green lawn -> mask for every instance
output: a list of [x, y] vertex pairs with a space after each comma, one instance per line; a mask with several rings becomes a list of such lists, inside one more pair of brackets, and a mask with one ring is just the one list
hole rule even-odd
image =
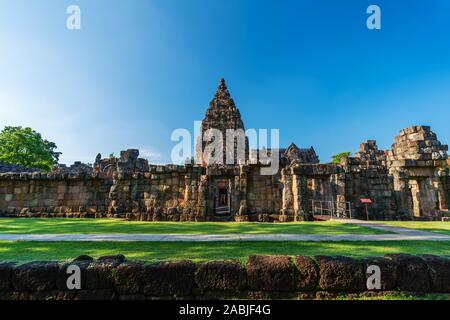
[[211, 222], [203, 223], [195, 223], [185, 222], [181, 223], [173, 222], [134, 222], [115, 219], [42, 219], [25, 218], [23, 219], [12, 218], [4, 218], [0, 220], [0, 233], [17, 234], [97, 234], [105, 233], [116, 234], [127, 234], [131, 233], [146, 234], [228, 234], [233, 233], [256, 234], [274, 234], [278, 233], [293, 234], [326, 234], [330, 235], [349, 234], [386, 234], [386, 232], [364, 227], [332, 221], [328, 222], [310, 222], [288, 223], [279, 224], [273, 223], [215, 223]]
[[310, 256], [319, 255], [342, 255], [354, 257], [379, 256], [389, 253], [432, 254], [450, 256], [450, 242], [416, 241], [351, 242], [206, 242], [16, 242], [0, 241], [0, 261], [6, 261], [23, 262], [37, 260], [46, 260], [63, 261], [71, 259], [83, 254], [91, 255], [96, 258], [100, 256], [122, 253], [130, 260], [155, 261], [164, 260], [191, 259], [195, 261], [200, 261], [224, 259], [236, 259], [244, 262], [251, 255], [306, 255]]
[[380, 223], [397, 227], [402, 227], [421, 230], [439, 233], [450, 235], [450, 222], [434, 221], [429, 222], [427, 221], [380, 221]]
[[367, 296], [361, 295], [356, 297], [347, 295], [342, 295], [338, 296], [336, 300], [446, 300], [450, 300], [450, 294], [435, 294], [413, 295], [401, 292], [393, 292], [391, 293], [387, 293], [379, 295], [372, 296]]

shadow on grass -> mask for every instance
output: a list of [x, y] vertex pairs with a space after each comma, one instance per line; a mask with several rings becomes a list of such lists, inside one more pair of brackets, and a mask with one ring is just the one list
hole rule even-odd
[[424, 231], [437, 233], [441, 234], [450, 235], [450, 222], [436, 221], [384, 221], [379, 223], [391, 226], [398, 227], [421, 230]]
[[143, 234], [229, 234], [233, 233], [240, 234], [274, 234], [278, 233], [291, 234], [326, 234], [330, 235], [349, 234], [385, 234], [390, 232], [382, 231], [352, 224], [347, 224], [333, 221], [323, 222], [283, 223], [284, 224], [270, 223], [213, 223], [209, 222], [201, 223], [195, 223], [185, 222], [181, 223], [173, 222], [133, 222], [115, 219], [63, 219], [5, 218], [0, 220], [0, 233], [17, 234], [91, 234], [110, 233], [115, 234], [119, 233], [126, 234], [138, 233]]
[[153, 261], [187, 259], [198, 261], [229, 259], [244, 261], [251, 255], [305, 255], [309, 256], [320, 255], [342, 255], [354, 257], [381, 256], [388, 253], [431, 254], [450, 256], [450, 243], [446, 242], [420, 241], [394, 241], [372, 242], [238, 242], [95, 242], [12, 242], [0, 241], [0, 261], [7, 261], [22, 262], [38, 260], [45, 260], [66, 261], [83, 254], [91, 255], [96, 258], [100, 256], [122, 253], [131, 260]]

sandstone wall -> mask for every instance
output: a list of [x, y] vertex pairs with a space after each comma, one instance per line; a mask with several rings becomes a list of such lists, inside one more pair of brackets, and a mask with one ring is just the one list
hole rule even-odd
[[[0, 214], [51, 217], [117, 217], [149, 221], [208, 221], [212, 220], [229, 221], [285, 221], [310, 220], [317, 203], [324, 204], [333, 202], [334, 206], [350, 204], [357, 217], [365, 217], [364, 206], [360, 199], [369, 198], [373, 201], [369, 208], [372, 218], [383, 219], [436, 219], [448, 213], [450, 205], [450, 171], [446, 145], [442, 145], [429, 127], [417, 126], [402, 130], [391, 150], [387, 152], [378, 149], [375, 141], [371, 140], [361, 144], [359, 152], [337, 164], [325, 164], [305, 163], [295, 155], [301, 150], [292, 145], [289, 149], [294, 160], [289, 163], [284, 158], [278, 174], [270, 176], [260, 174], [262, 164], [244, 165], [218, 165], [202, 166], [193, 164], [158, 166], [149, 165], [147, 160], [138, 158], [139, 151], [132, 149], [121, 152], [120, 157], [103, 159], [98, 154], [93, 168], [79, 163], [70, 167], [58, 166], [52, 173], [0, 173]], [[227, 204], [218, 204], [219, 192], [227, 192]]]
[[449, 195], [447, 190], [441, 184], [444, 179], [440, 179], [439, 176], [448, 176], [447, 162], [448, 158], [447, 152], [449, 147], [443, 144], [437, 139], [437, 135], [427, 126], [414, 126], [400, 131], [400, 135], [395, 138], [395, 142], [388, 154], [387, 164], [389, 169], [389, 173], [394, 179], [394, 189], [398, 210], [410, 216], [418, 217], [436, 217], [449, 206], [448, 199]]
[[373, 217], [379, 219], [389, 219], [398, 214], [397, 207], [394, 195], [393, 182], [393, 178], [385, 171], [388, 169], [374, 165], [362, 165], [359, 159], [350, 158], [347, 162], [348, 169], [345, 174], [345, 199], [353, 204], [355, 211], [356, 217], [365, 217], [365, 209], [360, 200], [364, 198], [369, 198], [373, 202], [370, 207], [370, 212]]
[[19, 174], [5, 173], [0, 175], [0, 212], [8, 214], [21, 214], [32, 215], [36, 213], [41, 213], [58, 216], [62, 215], [66, 216], [70, 216], [74, 213], [93, 214], [96, 212], [106, 212], [108, 204], [107, 200], [112, 182], [110, 179], [91, 176], [79, 176], [73, 177], [64, 174], [24, 173]]
[[[0, 300], [46, 300], [50, 299], [65, 300], [111, 300], [178, 299], [182, 298], [187, 299], [323, 299], [332, 298], [344, 293], [353, 296], [373, 296], [394, 291], [403, 291], [411, 293], [450, 293], [450, 259], [428, 255], [421, 257], [400, 254], [373, 258], [361, 259], [321, 256], [313, 258], [301, 256], [296, 257], [280, 256], [250, 256], [246, 265], [233, 261], [213, 261], [197, 264], [190, 261], [176, 261], [147, 264], [137, 261], [127, 261], [123, 255], [104, 257], [94, 260], [87, 256], [82, 256], [69, 263], [60, 264], [55, 262], [35, 262], [19, 265], [12, 263], [0, 263]], [[366, 270], [369, 265], [377, 265], [381, 271], [381, 290], [368, 291]], [[77, 265], [81, 271], [81, 290], [67, 290], [67, 269], [71, 265]]]
[[247, 192], [248, 214], [277, 214], [280, 212], [282, 199], [282, 184], [280, 181], [280, 175], [269, 176], [260, 174], [260, 167], [254, 167], [249, 170], [247, 186]]

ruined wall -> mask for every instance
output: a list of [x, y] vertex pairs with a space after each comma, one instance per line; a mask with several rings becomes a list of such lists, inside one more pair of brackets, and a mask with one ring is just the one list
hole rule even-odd
[[[70, 167], [58, 166], [50, 173], [33, 172], [15, 173], [0, 173], [0, 213], [20, 216], [117, 217], [149, 221], [233, 221], [288, 221], [309, 220], [317, 208], [332, 202], [335, 207], [342, 204], [351, 208], [357, 217], [365, 217], [364, 207], [360, 200], [364, 198], [371, 198], [370, 215], [376, 219], [418, 218], [435, 219], [448, 212], [450, 205], [450, 172], [447, 146], [441, 144], [429, 127], [418, 126], [402, 130], [391, 150], [387, 152], [378, 149], [375, 141], [371, 140], [361, 144], [359, 152], [353, 157], [344, 159], [341, 164], [326, 164], [304, 163], [295, 157], [291, 162], [284, 159], [278, 173], [274, 175], [261, 175], [262, 164], [200, 166], [191, 164], [183, 165], [151, 166], [147, 160], [138, 158], [139, 151], [133, 149], [122, 152], [119, 158], [102, 159], [98, 154], [93, 168], [79, 163]], [[226, 203], [219, 203], [218, 199], [224, 196], [226, 192]], [[296, 147], [290, 146], [291, 153], [296, 155]]]
[[447, 178], [440, 178], [441, 175], [448, 175], [448, 171], [446, 170], [448, 157], [447, 153], [448, 149], [448, 145], [442, 145], [435, 133], [431, 131], [430, 127], [424, 126], [415, 126], [413, 127], [401, 130], [400, 135], [395, 138], [395, 142], [388, 154], [388, 160], [389, 174], [394, 178], [394, 186], [395, 196], [399, 211], [403, 212], [415, 217], [431, 217], [438, 216], [442, 210], [448, 209], [448, 192], [442, 184]]
[[359, 152], [353, 157], [343, 159], [342, 164], [345, 171], [345, 200], [353, 203], [356, 216], [365, 218], [365, 209], [360, 200], [368, 197], [373, 202], [370, 207], [370, 213], [372, 217], [379, 219], [392, 219], [397, 213], [397, 205], [394, 196], [393, 179], [389, 174], [386, 164], [386, 155], [384, 151], [379, 150], [375, 140], [370, 140], [361, 144]]
[[297, 190], [293, 192], [296, 196], [295, 206], [294, 209], [299, 215], [304, 215], [312, 212], [312, 200], [317, 201], [337, 201], [341, 190], [336, 179], [342, 168], [332, 164], [319, 164], [313, 165], [301, 164], [297, 164], [291, 167], [291, 172], [294, 177], [294, 185]]
[[[348, 294], [353, 297], [382, 295], [388, 291], [403, 291], [411, 293], [450, 293], [450, 260], [444, 257], [427, 255], [422, 257], [398, 254], [364, 259], [355, 259], [344, 257], [317, 256], [313, 258], [304, 256], [291, 257], [285, 256], [250, 256], [245, 266], [235, 261], [213, 261], [196, 264], [190, 261], [176, 261], [147, 264], [137, 261], [127, 261], [123, 255], [103, 257], [95, 260], [88, 256], [81, 256], [73, 261], [62, 264], [54, 262], [34, 262], [18, 265], [11, 263], [0, 263], [0, 300], [118, 300], [175, 299], [319, 299], [335, 298], [340, 294]], [[367, 268], [373, 264], [381, 269], [381, 290], [369, 290], [367, 286]], [[81, 271], [81, 290], [67, 290], [68, 265], [77, 265]]]
[[279, 214], [281, 207], [282, 184], [280, 181], [280, 175], [271, 175], [269, 176], [260, 174], [260, 167], [254, 166], [249, 168], [249, 172], [247, 176], [248, 186], [247, 192], [248, 214]]
[[71, 176], [63, 174], [25, 173], [18, 174], [8, 173], [4, 173], [0, 175], [0, 212], [7, 214], [14, 214], [30, 216], [34, 216], [34, 214], [41, 213], [53, 216], [71, 216], [75, 213], [80, 213], [91, 215], [97, 212], [106, 212], [108, 195], [113, 180], [105, 178], [100, 178], [93, 176]]

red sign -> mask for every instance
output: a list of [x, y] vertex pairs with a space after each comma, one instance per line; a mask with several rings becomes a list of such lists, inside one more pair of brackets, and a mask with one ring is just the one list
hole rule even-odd
[[368, 198], [362, 198], [364, 199], [360, 199], [361, 203], [366, 204], [371, 204], [372, 202], [372, 200]]

